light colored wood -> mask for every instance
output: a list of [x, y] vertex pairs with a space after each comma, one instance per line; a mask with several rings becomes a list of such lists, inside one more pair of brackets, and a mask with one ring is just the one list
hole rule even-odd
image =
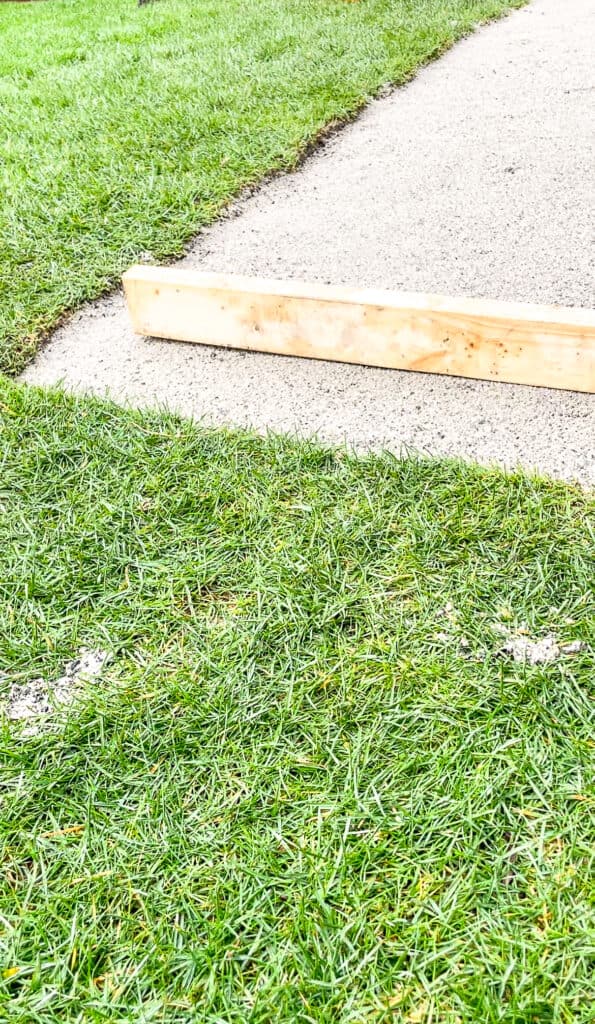
[[542, 306], [346, 288], [289, 281], [281, 282], [171, 268], [136, 266], [124, 274], [123, 282], [134, 329], [139, 334], [167, 339], [404, 370], [421, 371], [595, 393], [595, 310]]

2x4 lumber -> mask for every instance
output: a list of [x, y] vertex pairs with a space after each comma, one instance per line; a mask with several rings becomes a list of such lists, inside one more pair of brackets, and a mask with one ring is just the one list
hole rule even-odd
[[134, 331], [141, 335], [192, 343], [415, 371], [595, 393], [595, 310], [568, 308], [330, 286], [289, 281], [277, 281], [172, 268], [135, 266], [122, 276]]

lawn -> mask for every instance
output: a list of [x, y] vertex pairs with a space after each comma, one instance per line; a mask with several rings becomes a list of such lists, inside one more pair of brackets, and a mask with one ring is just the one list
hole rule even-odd
[[70, 309], [110, 287], [141, 254], [160, 260], [180, 253], [191, 234], [215, 217], [237, 191], [276, 169], [290, 168], [327, 125], [350, 116], [387, 81], [400, 82], [476, 24], [518, 4], [519, 0], [222, 0], [165, 0], [139, 8], [135, 0], [49, 0], [43, 3], [0, 3], [0, 371], [17, 372], [32, 355], [43, 336]]
[[[593, 726], [590, 702], [595, 642], [592, 590], [594, 502], [579, 488], [447, 462], [351, 455], [288, 439], [201, 430], [182, 420], [5, 384], [0, 385], [0, 666], [8, 675], [0, 688], [38, 676], [55, 679], [80, 647], [99, 647], [113, 653], [102, 680], [48, 730], [27, 738], [5, 720], [0, 727], [3, 799], [0, 821], [0, 1019], [19, 1024], [59, 1022], [359, 1024], [585, 1024], [593, 1019]], [[501, 650], [505, 634], [582, 642], [583, 650], [543, 665], [519, 664]]]

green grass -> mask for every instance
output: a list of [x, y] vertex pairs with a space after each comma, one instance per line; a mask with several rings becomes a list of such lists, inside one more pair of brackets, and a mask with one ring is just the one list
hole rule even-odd
[[210, 221], [240, 189], [276, 169], [290, 168], [327, 124], [350, 116], [387, 81], [400, 82], [478, 22], [519, 4], [520, 0], [333, 0], [166, 0], [138, 8], [135, 0], [49, 0], [45, 3], [0, 3], [0, 370], [12, 373], [21, 369], [44, 335], [69, 309], [107, 289], [141, 253], [161, 260], [179, 253], [193, 232]]
[[[61, 731], [22, 740], [14, 726], [1, 725], [0, 1020], [18, 1022], [168, 1022], [331, 1024], [386, 1022], [437, 1024], [585, 1024], [593, 1019], [593, 722], [589, 703], [595, 635], [592, 595], [594, 500], [577, 488], [448, 462], [353, 456], [286, 439], [202, 430], [167, 415], [124, 412], [115, 406], [0, 384], [0, 667], [14, 679], [56, 676], [81, 645], [108, 648], [114, 655], [101, 686], [71, 711]], [[587, 644], [580, 655], [545, 666], [527, 667], [497, 656], [502, 623]]]

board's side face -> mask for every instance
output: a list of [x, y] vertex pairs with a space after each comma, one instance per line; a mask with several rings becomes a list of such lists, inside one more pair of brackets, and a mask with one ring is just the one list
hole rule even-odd
[[292, 281], [276, 284], [239, 278], [154, 268], [133, 269], [124, 276], [124, 285], [134, 328], [138, 334], [182, 341], [289, 355], [540, 386], [595, 392], [595, 312], [511, 304], [462, 300], [457, 310], [457, 300], [420, 296], [404, 296], [343, 289], [296, 285], [292, 294]]

